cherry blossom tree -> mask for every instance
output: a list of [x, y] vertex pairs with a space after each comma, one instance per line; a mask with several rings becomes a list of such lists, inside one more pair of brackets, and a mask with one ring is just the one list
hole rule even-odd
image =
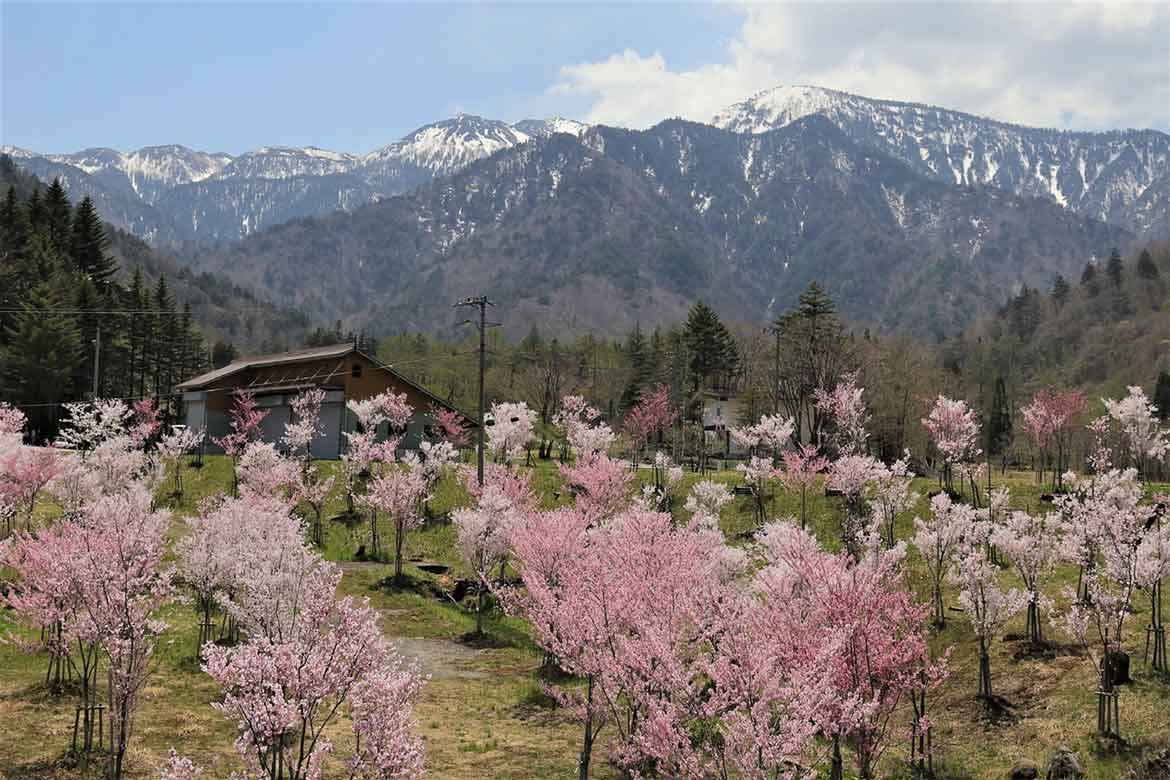
[[491, 407], [492, 422], [487, 427], [487, 450], [497, 462], [510, 463], [533, 441], [537, 414], [524, 401], [519, 402], [494, 402]]
[[868, 435], [865, 428], [869, 418], [863, 397], [864, 389], [858, 383], [856, 373], [844, 374], [832, 389], [820, 388], [814, 391], [814, 402], [818, 411], [833, 422], [832, 443], [840, 456], [864, 455]]
[[423, 747], [411, 728], [411, 707], [421, 685], [417, 669], [406, 665], [382, 636], [375, 609], [350, 597], [338, 599], [334, 596], [341, 571], [309, 551], [286, 557], [278, 585], [263, 580], [254, 586], [271, 607], [263, 620], [248, 625], [248, 641], [231, 649], [208, 643], [204, 649], [204, 669], [224, 690], [224, 700], [212, 705], [241, 728], [236, 746], [249, 772], [281, 780], [308, 780], [321, 777], [323, 760], [332, 747], [326, 733], [347, 706], [355, 743], [348, 776], [365, 780], [404, 780], [423, 776]]
[[1038, 465], [1038, 476], [1042, 483], [1050, 449], [1055, 445], [1056, 451], [1055, 462], [1051, 464], [1053, 486], [1058, 488], [1068, 458], [1071, 453], [1072, 436], [1078, 422], [1086, 408], [1086, 396], [1079, 391], [1052, 392], [1047, 390], [1041, 390], [1034, 395], [1031, 403], [1020, 410], [1022, 427], [1040, 454]]
[[682, 484], [683, 476], [683, 468], [674, 462], [665, 452], [657, 451], [651, 463], [651, 482], [642, 485], [642, 492], [641, 499], [643, 504], [652, 510], [668, 512], [672, 509], [674, 501], [673, 491]]
[[455, 410], [444, 407], [434, 407], [433, 415], [440, 439], [451, 443], [457, 450], [466, 447], [470, 444], [470, 431], [464, 424], [464, 417]]
[[91, 403], [70, 403], [64, 404], [67, 419], [63, 421], [56, 443], [58, 447], [76, 450], [82, 453], [87, 453], [108, 440], [127, 436], [127, 429], [135, 412], [123, 402], [115, 399], [98, 399]]
[[294, 493], [300, 482], [300, 470], [297, 463], [281, 455], [272, 443], [256, 441], [249, 444], [239, 456], [237, 469], [239, 490], [240, 495], [250, 494], [279, 499], [292, 502]]
[[942, 585], [952, 566], [952, 561], [964, 540], [971, 537], [975, 525], [978, 521], [978, 512], [971, 506], [953, 501], [946, 493], [939, 493], [931, 499], [931, 512], [924, 517], [914, 517], [916, 532], [912, 540], [924, 563], [930, 579], [934, 626], [940, 629], [946, 626], [946, 614], [943, 600]]
[[842, 523], [842, 539], [846, 548], [855, 559], [860, 559], [862, 550], [871, 545], [870, 528], [871, 513], [866, 497], [869, 486], [883, 467], [877, 460], [867, 455], [846, 455], [833, 462], [828, 473], [827, 486], [844, 497], [845, 513]]
[[1084, 646], [1100, 677], [1098, 692], [1098, 734], [1119, 736], [1119, 705], [1114, 664], [1122, 649], [1123, 630], [1126, 617], [1132, 612], [1132, 600], [1143, 579], [1140, 573], [1146, 565], [1141, 558], [1152, 548], [1142, 546], [1147, 534], [1154, 526], [1154, 507], [1143, 503], [1137, 468], [1113, 470], [1096, 478], [1095, 492], [1100, 544], [1101, 564], [1087, 578], [1087, 598], [1073, 601], [1063, 619], [1064, 626], [1074, 638]]
[[475, 634], [480, 637], [483, 633], [484, 596], [491, 585], [492, 574], [497, 569], [502, 569], [508, 557], [511, 534], [523, 521], [522, 508], [515, 503], [502, 486], [491, 484], [485, 484], [473, 507], [456, 510], [452, 518], [456, 528], [458, 549], [464, 561], [476, 574], [479, 580], [477, 591]]
[[623, 425], [623, 429], [631, 445], [631, 460], [636, 463], [640, 458], [643, 451], [652, 440], [673, 424], [678, 417], [678, 410], [673, 408], [670, 403], [670, 390], [666, 385], [661, 384], [643, 392], [640, 400], [626, 415]]
[[819, 475], [829, 469], [829, 460], [819, 456], [817, 445], [807, 444], [794, 449], [785, 450], [782, 455], [785, 469], [777, 474], [778, 478], [786, 490], [799, 493], [801, 501], [799, 518], [802, 530], [807, 526], [807, 491], [815, 486]]
[[176, 428], [160, 439], [157, 449], [157, 455], [164, 469], [173, 474], [173, 495], [181, 501], [183, 494], [182, 474], [184, 457], [199, 448], [203, 441], [205, 435], [203, 429]]
[[1059, 556], [1059, 533], [1061, 525], [1059, 515], [1034, 515], [1021, 511], [1015, 511], [1007, 514], [1002, 524], [991, 533], [990, 541], [1013, 563], [1023, 582], [1028, 599], [1027, 606], [1027, 630], [1029, 638], [1033, 645], [1042, 645], [1044, 641], [1041, 618], [1043, 611], [1050, 609], [1050, 602], [1041, 591], [1040, 578], [1054, 568]]
[[945, 666], [932, 658], [925, 642], [926, 606], [918, 604], [901, 586], [903, 578], [898, 561], [892, 556], [867, 557], [857, 564], [846, 554], [833, 555], [822, 551], [812, 537], [788, 522], [769, 525], [763, 535], [766, 565], [757, 576], [757, 587], [763, 594], [780, 642], [796, 645], [795, 664], [812, 667], [827, 659], [826, 677], [832, 693], [814, 715], [821, 729], [834, 739], [830, 777], [842, 777], [840, 742], [853, 746], [860, 777], [873, 778], [877, 762], [891, 741], [894, 714], [902, 700], [918, 693], [924, 686], [934, 688], [945, 676]]
[[720, 515], [722, 508], [732, 500], [732, 493], [726, 484], [709, 480], [702, 480], [692, 487], [684, 505], [684, 509], [691, 514], [691, 522], [704, 529], [720, 531]]
[[[1156, 514], [1153, 524], [1148, 527], [1137, 551], [1135, 573], [1137, 584], [1148, 596], [1150, 603], [1150, 621], [1147, 627], [1144, 657], [1154, 670], [1164, 673], [1170, 671], [1163, 615], [1162, 590], [1164, 580], [1170, 577], [1170, 525], [1163, 525], [1162, 514]], [[1163, 511], [1170, 499], [1163, 495], [1157, 500]]]
[[794, 428], [794, 424], [791, 418], [777, 414], [763, 416], [753, 425], [731, 429], [730, 433], [733, 440], [754, 453], [760, 451], [772, 453], [774, 457], [778, 457], [781, 451], [791, 438]]
[[1002, 632], [1010, 619], [1028, 604], [1028, 595], [1015, 587], [1005, 591], [998, 584], [998, 569], [990, 564], [976, 540], [972, 539], [961, 545], [949, 579], [960, 588], [958, 601], [969, 619], [978, 641], [979, 653], [979, 687], [978, 696], [989, 708], [995, 700], [992, 685], [989, 650], [991, 644]]
[[568, 395], [563, 398], [560, 409], [553, 418], [553, 424], [562, 431], [569, 446], [578, 458], [591, 456], [596, 453], [608, 453], [616, 437], [609, 425], [601, 421], [601, 412], [588, 404], [582, 396]]
[[1129, 386], [1129, 396], [1120, 400], [1102, 399], [1108, 415], [1119, 427], [1130, 456], [1140, 478], [1145, 478], [1148, 464], [1163, 459], [1170, 450], [1170, 433], [1160, 427], [1157, 407], [1149, 400], [1140, 386]]
[[955, 488], [953, 476], [956, 468], [976, 461], [981, 451], [977, 446], [979, 435], [979, 426], [974, 409], [969, 408], [964, 400], [955, 400], [939, 395], [928, 417], [922, 420], [936, 449], [942, 458], [944, 487], [953, 492]]
[[167, 625], [157, 616], [171, 594], [171, 572], [163, 566], [170, 514], [153, 510], [151, 497], [144, 486], [117, 494], [102, 497], [88, 507], [80, 526], [81, 553], [74, 562], [80, 603], [78, 635], [96, 640], [104, 653], [107, 669], [107, 708], [110, 718], [108, 747], [111, 777], [118, 780], [123, 776], [124, 760], [133, 732], [134, 716], [140, 704], [140, 696], [153, 670], [152, 659], [156, 641]]
[[906, 451], [903, 458], [888, 466], [879, 463], [874, 472], [870, 502], [872, 508], [874, 529], [879, 532], [887, 548], [894, 549], [896, 545], [895, 532], [897, 518], [916, 504], [920, 495], [910, 489], [914, 475], [908, 465], [910, 454]]
[[290, 400], [291, 418], [286, 424], [282, 441], [289, 449], [293, 457], [299, 458], [303, 464], [303, 469], [307, 469], [312, 461], [312, 443], [323, 436], [324, 430], [320, 423], [321, 408], [325, 399], [325, 391], [319, 388], [311, 388], [300, 393]]
[[261, 439], [261, 423], [268, 414], [268, 410], [259, 409], [251, 392], [244, 390], [235, 390], [233, 394], [233, 404], [229, 413], [231, 431], [225, 436], [213, 439], [213, 442], [233, 459], [233, 495], [238, 489], [238, 479], [237, 466], [240, 458], [250, 444]]
[[27, 417], [20, 409], [12, 406], [6, 402], [0, 400], [0, 436], [20, 436], [27, 422]]
[[777, 474], [771, 459], [752, 455], [747, 462], [738, 464], [735, 469], [743, 475], [744, 483], [751, 493], [755, 522], [761, 526], [766, 520], [766, 503], [769, 497], [768, 484]]
[[[407, 532], [423, 524], [420, 508], [427, 495], [426, 481], [420, 469], [403, 468], [396, 464], [388, 464], [384, 470], [370, 482], [367, 492], [361, 499], [375, 515], [379, 510], [385, 514], [395, 529], [395, 556], [394, 579], [396, 583], [404, 583], [403, 566], [403, 550]], [[378, 539], [376, 523], [371, 525], [373, 553], [378, 553]]]
[[153, 397], [147, 396], [134, 403], [132, 409], [132, 417], [129, 422], [127, 433], [130, 437], [134, 446], [145, 449], [146, 447], [162, 428], [159, 406]]
[[335, 482], [335, 476], [331, 475], [327, 476], [315, 465], [311, 464], [307, 469], [303, 469], [294, 489], [294, 499], [296, 503], [306, 505], [311, 513], [311, 535], [314, 543], [319, 547], [324, 546], [323, 515], [325, 507]]
[[12, 533], [12, 521], [16, 515], [23, 515], [25, 528], [31, 528], [37, 499], [45, 488], [61, 473], [64, 467], [64, 459], [56, 449], [35, 447], [17, 443], [6, 450], [0, 448], [0, 502], [12, 508], [6, 512], [0, 512], [4, 517], [7, 533]]
[[597, 523], [606, 522], [629, 506], [631, 499], [632, 474], [622, 463], [601, 453], [595, 453], [570, 465], [564, 464], [560, 466], [560, 472], [566, 485], [575, 496], [577, 507]]

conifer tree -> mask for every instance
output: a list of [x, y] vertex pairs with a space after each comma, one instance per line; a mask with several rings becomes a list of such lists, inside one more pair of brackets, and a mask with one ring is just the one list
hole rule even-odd
[[1092, 261], [1086, 264], [1082, 273], [1080, 282], [1082, 287], [1086, 292], [1089, 297], [1095, 297], [1099, 292], [1099, 284], [1097, 280], [1097, 271], [1096, 266]]
[[1106, 273], [1113, 287], [1118, 288], [1122, 285], [1124, 268], [1122, 259], [1118, 249], [1113, 247], [1106, 268]]
[[54, 179], [53, 183], [46, 189], [44, 201], [44, 227], [47, 232], [47, 236], [54, 248], [59, 254], [67, 256], [71, 250], [72, 236], [72, 209], [64, 188], [59, 179]]
[[173, 384], [177, 323], [174, 299], [169, 290], [165, 276], [160, 276], [152, 300], [154, 333], [153, 344], [154, 385], [153, 390], [155, 396], [161, 398], [164, 393], [169, 393]]
[[1057, 308], [1062, 308], [1067, 301], [1070, 294], [1070, 287], [1067, 281], [1062, 275], [1058, 273], [1055, 278], [1051, 294]]
[[1160, 420], [1164, 421], [1170, 418], [1170, 373], [1162, 369], [1158, 375], [1152, 399], [1151, 399], [1157, 409], [1157, 414]]
[[628, 336], [623, 351], [631, 371], [630, 378], [622, 394], [621, 401], [622, 408], [628, 410], [637, 404], [641, 397], [641, 390], [648, 385], [651, 379], [651, 374], [646, 342], [639, 326], [635, 327]]
[[86, 196], [78, 206], [72, 220], [71, 253], [73, 260], [79, 271], [87, 275], [99, 290], [103, 289], [110, 281], [117, 270], [116, 260], [106, 252], [108, 243], [104, 227], [90, 198]]
[[1147, 249], [1143, 249], [1139, 256], [1136, 267], [1137, 275], [1141, 278], [1148, 280], [1157, 279], [1160, 275], [1159, 270], [1152, 257]]
[[39, 405], [29, 409], [30, 426], [44, 435], [50, 433], [56, 422], [57, 410], [53, 404], [70, 397], [72, 372], [80, 356], [80, 340], [73, 318], [59, 310], [69, 307], [62, 293], [69, 288], [64, 271], [59, 267], [30, 289], [19, 313], [5, 333], [7, 344], [3, 359], [5, 387], [18, 402]]
[[1003, 454], [1011, 440], [1013, 424], [1010, 405], [1007, 395], [1004, 379], [1001, 375], [996, 380], [991, 410], [986, 428], [987, 442], [987, 452], [992, 455]]

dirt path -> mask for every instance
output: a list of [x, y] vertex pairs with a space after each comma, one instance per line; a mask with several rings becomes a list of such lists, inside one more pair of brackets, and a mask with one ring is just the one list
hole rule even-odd
[[391, 641], [405, 657], [416, 660], [422, 673], [434, 679], [486, 679], [491, 675], [480, 667], [483, 661], [482, 652], [448, 640], [424, 638], [392, 637]]

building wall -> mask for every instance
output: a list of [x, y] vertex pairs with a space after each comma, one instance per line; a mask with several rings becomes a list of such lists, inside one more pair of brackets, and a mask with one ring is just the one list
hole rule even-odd
[[[223, 453], [211, 440], [229, 433], [233, 390], [237, 389], [294, 382], [316, 374], [320, 382], [341, 386], [343, 390], [328, 390], [320, 415], [324, 434], [312, 444], [313, 457], [319, 459], [336, 459], [345, 451], [345, 431], [354, 431], [355, 421], [344, 405], [349, 400], [363, 400], [389, 390], [406, 396], [415, 412], [402, 439], [402, 449], [418, 448], [426, 427], [433, 424], [432, 398], [360, 355], [354, 354], [343, 359], [331, 358], [315, 361], [245, 370], [224, 378], [204, 391], [184, 393], [187, 426], [207, 432], [206, 452]], [[265, 394], [262, 389], [256, 389], [257, 406], [269, 412], [261, 426], [263, 440], [279, 446], [286, 425], [291, 418], [291, 401], [295, 392]], [[360, 366], [359, 376], [354, 376], [354, 365]], [[381, 436], [389, 435], [384, 426]]]

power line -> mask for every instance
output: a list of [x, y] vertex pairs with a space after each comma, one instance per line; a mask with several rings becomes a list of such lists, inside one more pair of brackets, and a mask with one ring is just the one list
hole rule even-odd
[[479, 332], [479, 376], [477, 422], [477, 480], [481, 488], [484, 483], [484, 417], [485, 395], [486, 346], [485, 335], [488, 327], [496, 327], [501, 323], [487, 323], [486, 318], [486, 307], [495, 305], [484, 295], [473, 297], [469, 297], [453, 305], [453, 308], [468, 306], [477, 307], [479, 311], [479, 319], [477, 324], [474, 320], [467, 320], [464, 324], [468, 323], [477, 325]]

